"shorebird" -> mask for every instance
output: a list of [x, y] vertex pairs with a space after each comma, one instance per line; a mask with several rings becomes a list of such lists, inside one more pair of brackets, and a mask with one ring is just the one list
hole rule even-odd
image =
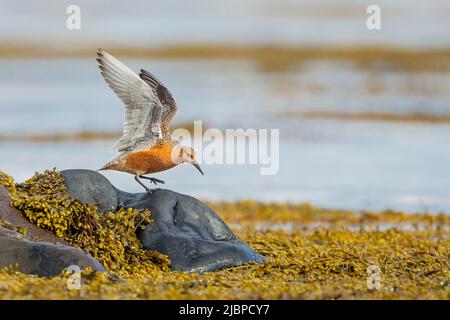
[[172, 95], [165, 85], [149, 72], [141, 68], [139, 76], [113, 56], [100, 48], [97, 53], [97, 61], [103, 77], [109, 86], [123, 102], [125, 106], [125, 119], [122, 137], [113, 146], [121, 154], [103, 166], [100, 170], [115, 170], [129, 173], [134, 175], [137, 182], [150, 194], [151, 190], [139, 179], [147, 179], [156, 185], [158, 183], [164, 183], [164, 181], [144, 175], [159, 172], [172, 168], [181, 163], [188, 163], [193, 165], [204, 175], [196, 159], [196, 154], [193, 148], [181, 145], [177, 140], [173, 139], [168, 127], [177, 110], [177, 105]]

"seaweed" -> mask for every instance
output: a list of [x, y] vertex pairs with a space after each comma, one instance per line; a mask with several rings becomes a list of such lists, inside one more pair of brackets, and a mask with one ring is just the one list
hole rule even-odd
[[81, 248], [86, 251], [102, 263], [107, 270], [115, 272], [123, 276], [143, 272], [149, 268], [168, 268], [169, 260], [165, 256], [154, 251], [144, 249], [136, 235], [136, 231], [151, 222], [149, 211], [121, 208], [117, 211], [103, 214], [97, 212], [97, 206], [84, 204], [69, 195], [63, 179], [59, 172], [54, 169], [48, 170], [41, 174], [37, 173], [22, 184], [14, 184], [12, 178], [0, 171], [0, 183], [7, 187], [10, 194], [10, 205], [20, 210], [27, 219], [38, 226], [52, 232], [58, 237], [64, 239], [72, 245]]
[[[64, 273], [49, 279], [23, 274], [12, 268], [0, 270], [0, 299], [263, 299], [450, 299], [450, 244], [449, 233], [450, 221], [448, 215], [410, 214], [390, 211], [357, 213], [346, 211], [320, 209], [308, 204], [261, 203], [249, 201], [209, 203], [232, 227], [239, 237], [260, 253], [268, 257], [268, 262], [263, 264], [248, 264], [212, 273], [194, 274], [179, 272], [153, 265], [144, 271], [126, 267], [126, 282], [118, 283], [103, 273], [96, 273], [89, 270], [82, 271], [82, 285], [80, 290], [68, 290], [66, 282], [68, 275]], [[87, 229], [78, 227], [71, 222], [66, 229], [59, 229], [66, 237], [79, 229], [95, 238], [95, 226]], [[38, 175], [25, 186], [17, 185], [17, 189], [30, 195], [34, 182], [43, 185], [46, 179]], [[372, 270], [379, 270], [379, 286], [371, 286]], [[129, 216], [119, 217], [108, 222], [114, 227], [122, 219], [133, 219]], [[292, 224], [290, 230], [272, 227], [278, 224]], [[59, 179], [57, 174], [49, 172], [47, 178]], [[31, 212], [39, 212], [37, 204], [30, 207]], [[138, 263], [125, 259], [124, 263], [139, 265], [142, 261]], [[81, 221], [92, 225], [92, 220], [86, 219]], [[91, 246], [98, 245], [98, 240], [92, 241]], [[139, 223], [131, 223], [133, 230]], [[406, 224], [414, 228], [400, 228]], [[41, 196], [39, 203], [47, 198]], [[85, 207], [82, 212], [89, 214]]]

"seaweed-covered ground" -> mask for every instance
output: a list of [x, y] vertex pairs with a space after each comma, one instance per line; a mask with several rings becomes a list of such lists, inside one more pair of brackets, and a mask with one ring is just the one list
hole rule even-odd
[[[361, 212], [357, 213], [319, 209], [307, 204], [266, 204], [253, 201], [243, 201], [234, 203], [208, 203], [230, 225], [234, 232], [256, 250], [268, 257], [268, 262], [261, 265], [248, 265], [201, 275], [169, 271], [163, 258], [153, 254], [147, 256], [138, 248], [123, 244], [121, 260], [124, 265], [116, 266], [106, 263], [112, 274], [83, 271], [81, 290], [69, 290], [67, 285], [68, 275], [64, 274], [48, 279], [14, 272], [14, 268], [4, 269], [0, 272], [0, 299], [450, 299], [450, 215], [436, 215], [412, 214], [393, 212]], [[89, 220], [85, 223], [94, 223], [96, 228], [107, 234], [114, 230], [133, 243], [128, 229], [122, 230], [111, 216], [105, 222], [88, 208], [71, 202], [60, 189], [59, 194], [65, 200], [56, 204], [76, 209], [70, 219], [67, 210], [62, 210], [58, 221], [73, 227], [64, 229], [58, 228], [61, 237], [75, 245], [82, 246], [89, 241], [83, 238], [74, 238], [67, 230], [86, 227], [80, 224], [80, 212], [89, 213]], [[45, 176], [36, 176], [25, 184], [14, 186], [10, 180], [3, 179], [16, 194], [12, 199], [18, 207], [26, 205], [27, 217], [47, 206], [35, 206], [33, 201], [26, 199], [37, 190], [36, 183], [48, 179], [50, 172]], [[87, 247], [88, 251], [103, 262], [111, 261], [109, 256], [103, 257], [92, 247]], [[129, 222], [143, 214], [131, 212], [126, 215], [122, 212], [124, 219]], [[90, 244], [103, 243], [107, 247], [107, 240], [97, 237]], [[132, 254], [140, 253], [137, 259], [128, 259]], [[118, 275], [125, 281], [118, 281], [113, 273]], [[127, 223], [136, 228], [135, 223]]]

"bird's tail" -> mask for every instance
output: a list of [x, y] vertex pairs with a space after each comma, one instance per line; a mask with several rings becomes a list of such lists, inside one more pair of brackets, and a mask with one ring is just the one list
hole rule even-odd
[[96, 170], [97, 171], [107, 170], [110, 169], [113, 164], [113, 161], [115, 160], [111, 161], [107, 163], [102, 167], [101, 168]]
[[121, 156], [117, 157], [107, 163], [101, 168], [96, 170], [97, 171], [107, 170], [111, 169], [113, 170], [118, 168], [120, 163], [120, 157]]

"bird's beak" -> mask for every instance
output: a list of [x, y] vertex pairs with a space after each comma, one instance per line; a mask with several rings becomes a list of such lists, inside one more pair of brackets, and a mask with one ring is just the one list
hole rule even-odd
[[202, 170], [197, 162], [193, 162], [192, 165], [197, 168], [198, 172], [199, 171], [203, 176], [204, 174]]

